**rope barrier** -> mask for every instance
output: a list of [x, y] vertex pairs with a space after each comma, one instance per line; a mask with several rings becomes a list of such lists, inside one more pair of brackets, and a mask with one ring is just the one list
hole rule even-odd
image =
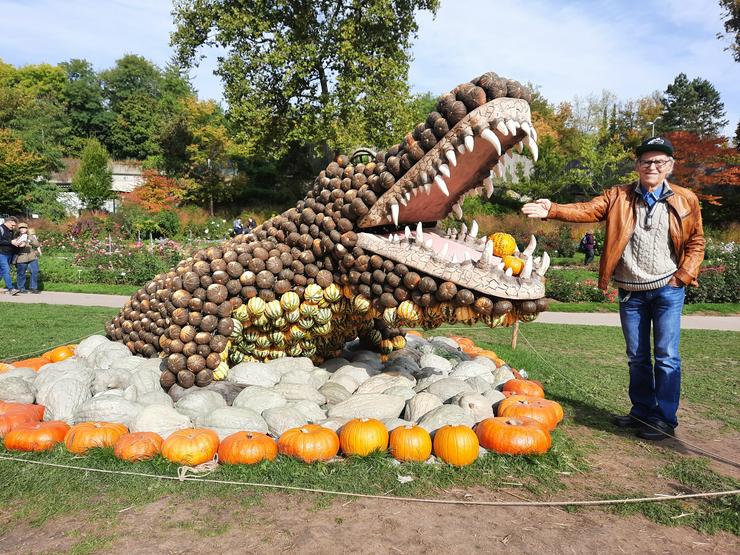
[[519, 506], [530, 507], [598, 506], [641, 503], [646, 502], [661, 502], [687, 499], [710, 498], [740, 494], [740, 489], [714, 492], [708, 492], [688, 494], [662, 495], [646, 497], [594, 500], [525, 501], [486, 501], [420, 498], [359, 493], [266, 483], [193, 477], [187, 476], [187, 472], [178, 472], [178, 476], [161, 475], [128, 471], [123, 471], [66, 465], [0, 455], [0, 460], [26, 463], [57, 468], [99, 473], [151, 478], [181, 482], [187, 481], [261, 488], [315, 493], [358, 498], [433, 504], [478, 506], [513, 507]]

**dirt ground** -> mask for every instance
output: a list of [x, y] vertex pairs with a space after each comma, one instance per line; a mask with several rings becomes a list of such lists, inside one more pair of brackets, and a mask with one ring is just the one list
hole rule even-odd
[[[40, 528], [22, 525], [0, 538], [0, 554], [65, 553], [87, 538], [98, 543], [96, 552], [126, 555], [159, 553], [178, 554], [221, 553], [307, 553], [313, 555], [328, 553], [386, 553], [390, 554], [491, 552], [564, 554], [569, 553], [740, 553], [740, 538], [727, 533], [703, 534], [687, 526], [661, 526], [642, 516], [621, 516], [596, 508], [568, 511], [557, 508], [459, 506], [279, 493], [263, 494], [257, 503], [241, 503], [238, 491], [229, 499], [196, 499], [184, 505], [182, 499], [168, 498], [124, 510], [102, 531], [99, 522], [91, 522], [80, 516], [53, 519]], [[595, 445], [589, 455], [590, 471], [563, 477], [568, 487], [553, 497], [560, 499], [589, 499], [605, 492], [664, 494], [691, 492], [686, 487], [659, 475], [656, 469], [662, 465], [659, 449], [693, 455], [675, 439], [655, 444], [634, 440], [631, 436], [570, 425], [567, 432]], [[707, 421], [685, 408], [678, 436], [727, 458], [737, 459], [740, 434], [721, 431], [717, 422]], [[512, 501], [530, 499], [527, 491], [507, 485], [497, 492], [472, 489], [451, 490], [438, 496], [455, 499]], [[713, 461], [715, 471], [738, 478], [739, 468]]]

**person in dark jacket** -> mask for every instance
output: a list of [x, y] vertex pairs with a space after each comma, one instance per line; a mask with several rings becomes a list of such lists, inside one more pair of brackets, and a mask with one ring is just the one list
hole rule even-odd
[[[21, 294], [30, 292], [36, 294], [40, 293], [38, 286], [39, 262], [38, 258], [41, 252], [40, 244], [33, 228], [29, 228], [26, 223], [20, 222], [18, 226], [19, 237], [17, 238], [18, 244], [18, 248], [15, 262], [17, 271], [17, 286]], [[26, 278], [27, 271], [30, 272], [30, 287], [26, 290]]]
[[583, 249], [585, 255], [585, 259], [584, 264], [589, 265], [594, 259], [596, 243], [593, 231], [589, 230], [585, 235], [582, 241]]
[[19, 291], [13, 287], [12, 279], [10, 273], [10, 269], [13, 257], [17, 254], [17, 242], [14, 236], [17, 223], [17, 219], [11, 216], [6, 219], [0, 226], [0, 278], [4, 280], [9, 295], [17, 295]]

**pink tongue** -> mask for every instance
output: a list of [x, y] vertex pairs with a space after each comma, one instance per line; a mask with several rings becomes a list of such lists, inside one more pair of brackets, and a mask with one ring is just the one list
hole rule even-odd
[[[436, 253], [441, 253], [444, 244], [448, 244], [446, 258], [451, 260], [454, 255], [459, 263], [465, 260], [465, 253], [468, 253], [473, 262], [477, 262], [481, 257], [482, 253], [461, 243], [441, 237], [431, 232], [423, 232], [424, 241], [432, 240], [432, 250]], [[411, 233], [415, 240], [416, 234], [415, 231]]]

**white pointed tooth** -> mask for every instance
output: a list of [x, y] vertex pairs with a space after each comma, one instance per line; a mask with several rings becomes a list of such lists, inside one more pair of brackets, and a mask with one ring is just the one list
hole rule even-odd
[[424, 186], [424, 190], [427, 196], [430, 195], [431, 191], [432, 188], [431, 183], [426, 183]]
[[429, 250], [431, 250], [433, 245], [433, 241], [430, 237], [430, 239], [427, 239], [424, 243], [425, 247]]
[[459, 204], [453, 204], [452, 209], [453, 213], [458, 220], [462, 220], [463, 214], [462, 208], [461, 208]]
[[409, 226], [405, 226], [404, 233], [406, 239], [410, 241], [411, 237], [411, 232]]
[[526, 133], [527, 137], [532, 135], [532, 128], [529, 123], [530, 122], [524, 121], [522, 121], [520, 126], [522, 130]]
[[460, 154], [464, 154], [466, 152], [465, 145], [461, 143], [461, 144], [457, 146], [457, 149]]
[[394, 238], [393, 234], [389, 234], [388, 239], [388, 241], [393, 242]]
[[472, 261], [472, 258], [468, 251], [465, 251], [464, 254], [464, 260], [465, 262]]
[[397, 204], [391, 204], [391, 214], [394, 225], [398, 226], [399, 212], [399, 205]]
[[527, 279], [531, 278], [531, 275], [533, 267], [533, 262], [531, 258], [527, 258], [525, 262], [524, 266], [519, 276], [519, 277], [523, 279]]
[[546, 251], [542, 256], [541, 264], [539, 266], [535, 271], [539, 276], [544, 276], [550, 265], [550, 257]]
[[489, 198], [493, 195], [494, 189], [493, 183], [492, 179], [489, 177], [485, 179], [484, 178], [483, 184], [484, 188], [487, 198]]
[[408, 190], [404, 195], [407, 201], [411, 199], [411, 194]]
[[514, 150], [515, 148], [516, 152], [521, 154], [523, 150], [523, 143], [521, 140], [514, 145]]
[[436, 175], [438, 176], [435, 176], [434, 182], [445, 196], [449, 196], [449, 191], [443, 179], [440, 175]]
[[439, 253], [439, 257], [444, 258], [446, 258], [448, 251], [448, 243], [446, 242], [445, 241]]
[[531, 126], [531, 135], [532, 139], [536, 142], [538, 141], [538, 134], [535, 127], [533, 126]]
[[466, 135], [464, 138], [464, 144], [467, 151], [472, 152], [473, 152], [474, 148], [474, 139], [472, 135]]
[[509, 118], [506, 122], [506, 126], [512, 136], [516, 135], [518, 126], [517, 122]]
[[487, 258], [490, 259], [493, 255], [493, 241], [489, 239], [486, 243], [485, 247], [484, 252]]
[[505, 271], [505, 275], [509, 277], [511, 277], [513, 275], [513, 271], [512, 268], [507, 268]]
[[424, 236], [421, 222], [417, 222], [416, 233], [416, 239], [417, 243], [422, 243], [424, 240]]
[[513, 149], [510, 148], [510, 149], [506, 151], [506, 154], [508, 157], [513, 159]]
[[497, 268], [499, 271], [503, 271], [505, 268], [505, 266], [503, 262], [499, 262], [497, 266]]
[[413, 197], [416, 197], [418, 195], [419, 191], [419, 187], [416, 187], [412, 189], [412, 193]]
[[525, 249], [522, 254], [526, 257], [531, 257], [535, 249], [536, 249], [537, 243], [536, 239], [534, 235], [531, 235], [530, 241]]
[[406, 201], [405, 197], [401, 197], [399, 200], [400, 204], [404, 206], [407, 206], [408, 204], [407, 199]]
[[392, 222], [393, 221], [391, 216], [392, 215], [388, 214], [387, 213], [386, 218], [388, 222]]
[[450, 175], [450, 170], [448, 165], [446, 164], [441, 164], [438, 169], [445, 177], [449, 178], [451, 174]]
[[497, 177], [502, 178], [504, 174], [504, 168], [503, 164], [500, 162], [493, 167], [493, 172]]
[[469, 235], [474, 238], [476, 238], [478, 233], [479, 227], [477, 223], [477, 221], [473, 220], [471, 225], [471, 229]]
[[530, 150], [532, 154], [532, 157], [535, 162], [538, 160], [538, 147], [536, 142], [533, 138], [529, 137], [525, 137], [525, 143], [526, 145]]
[[457, 163], [457, 162], [454, 150], [450, 149], [445, 151], [445, 155], [447, 159], [451, 166], [456, 167]]
[[457, 264], [458, 262], [457, 258], [455, 254], [453, 254], [451, 261], [452, 264]]
[[468, 229], [466, 224], [464, 223], [462, 223], [461, 228], [461, 235], [465, 236], [466, 235], [468, 234]]
[[481, 133], [481, 137], [487, 141], [496, 149], [497, 155], [501, 155], [501, 145], [500, 141], [494, 132], [490, 129], [486, 128]]
[[509, 135], [509, 130], [506, 124], [503, 120], [498, 120], [495, 127], [498, 132], [502, 134], [502, 136], [506, 136]]

